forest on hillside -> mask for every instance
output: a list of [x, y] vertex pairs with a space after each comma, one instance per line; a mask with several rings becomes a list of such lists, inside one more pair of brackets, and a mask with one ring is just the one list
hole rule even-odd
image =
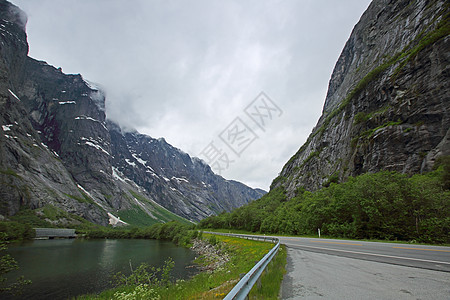
[[237, 229], [268, 234], [313, 235], [320, 229], [322, 234], [332, 237], [412, 241], [434, 243], [450, 243], [450, 157], [443, 157], [436, 163], [438, 167], [432, 172], [410, 176], [396, 172], [383, 171], [376, 173], [368, 173], [355, 177], [351, 177], [344, 183], [333, 183], [315, 192], [310, 192], [299, 188], [295, 197], [288, 199], [282, 186], [274, 189], [261, 198], [231, 212], [209, 217], [199, 223], [200, 228], [212, 228]]

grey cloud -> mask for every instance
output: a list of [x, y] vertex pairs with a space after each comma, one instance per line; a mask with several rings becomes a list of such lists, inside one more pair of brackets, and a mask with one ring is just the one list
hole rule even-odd
[[306, 139], [321, 113], [329, 78], [335, 63], [352, 29], [370, 1], [366, 0], [324, 1], [301, 0], [271, 1], [219, 1], [195, 0], [191, 1], [99, 0], [45, 0], [40, 1], [12, 0], [28, 14], [28, 33], [31, 56], [62, 68], [65, 73], [80, 73], [87, 79], [103, 85], [107, 96], [107, 116], [130, 128], [134, 128], [153, 137], [165, 137], [168, 142], [197, 157], [204, 147], [218, 135], [261, 91], [265, 91], [285, 112], [279, 119], [269, 125], [267, 132], [261, 133], [258, 140], [224, 173], [224, 177], [267, 189], [271, 181]]

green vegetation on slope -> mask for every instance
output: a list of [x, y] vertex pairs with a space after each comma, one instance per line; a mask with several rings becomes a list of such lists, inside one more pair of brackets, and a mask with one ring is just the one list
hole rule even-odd
[[353, 178], [349, 178], [347, 182], [339, 184], [332, 183], [327, 187], [315, 192], [300, 191], [296, 197], [288, 200], [282, 186], [274, 189], [260, 199], [229, 213], [225, 213], [202, 220], [198, 225], [202, 228], [221, 228], [240, 229], [254, 232], [299, 235], [315, 235], [320, 227], [322, 234], [332, 237], [379, 239], [392, 240], [414, 240], [419, 242], [440, 243], [450, 243], [450, 178], [450, 157], [442, 158], [443, 164], [436, 170], [427, 174], [410, 176], [394, 172], [369, 173]]
[[[42, 207], [37, 209], [31, 209], [23, 207], [13, 216], [8, 217], [6, 221], [0, 221], [0, 231], [7, 232], [12, 240], [30, 239], [29, 234], [20, 229], [20, 225], [26, 225], [30, 228], [35, 227], [57, 227], [74, 228], [82, 232], [93, 230], [96, 231], [100, 230], [105, 231], [109, 228], [94, 224], [79, 216], [66, 211], [50, 204], [47, 204]], [[137, 204], [126, 210], [121, 210], [117, 212], [118, 216], [132, 227], [136, 226], [143, 227], [174, 221], [178, 222], [185, 225], [192, 225], [193, 223], [169, 211], [163, 207], [149, 200], [140, 194], [130, 191], [130, 194], [134, 197], [141, 203], [145, 203], [148, 210], [152, 213], [151, 217], [143, 208]], [[66, 194], [70, 198], [74, 199], [80, 202], [91, 203], [97, 205], [86, 193], [80, 191], [84, 198]], [[21, 232], [24, 234], [17, 234]]]
[[130, 224], [137, 226], [150, 226], [159, 222], [157, 219], [152, 218], [137, 205], [133, 205], [131, 209], [123, 210], [122, 210], [117, 213], [121, 220], [122, 220]]
[[42, 207], [34, 210], [23, 207], [13, 216], [9, 216], [6, 220], [0, 222], [0, 232], [6, 232], [11, 240], [23, 240], [34, 238], [34, 232], [33, 228], [37, 227], [50, 228], [58, 227], [51, 221], [60, 220], [65, 220], [64, 227], [77, 228], [93, 228], [98, 225], [93, 224], [79, 216], [67, 212], [50, 204], [47, 204]]
[[27, 224], [24, 224], [19, 222], [11, 221], [7, 222], [3, 221], [0, 221], [0, 234], [2, 234], [5, 241], [14, 241], [27, 240], [31, 239], [35, 237], [35, 232], [31, 226]]
[[140, 194], [130, 190], [130, 194], [137, 200], [142, 203], [147, 204], [154, 218], [150, 217], [139, 205], [134, 205], [131, 209], [127, 210], [122, 210], [117, 213], [121, 219], [129, 224], [137, 226], [149, 226], [154, 224], [163, 222], [176, 221], [187, 225], [191, 225], [192, 223], [185, 219], [173, 213], [161, 206], [146, 198]]

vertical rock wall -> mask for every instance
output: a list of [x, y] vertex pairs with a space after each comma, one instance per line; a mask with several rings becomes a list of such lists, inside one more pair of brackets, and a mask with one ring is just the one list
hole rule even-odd
[[330, 81], [322, 115], [307, 141], [283, 168], [279, 176], [273, 182], [271, 188], [284, 185], [290, 196], [295, 195], [297, 189], [315, 190], [332, 182], [344, 181], [348, 176], [354, 176], [367, 172], [390, 170], [411, 174], [430, 170], [438, 156], [450, 155], [450, 112], [449, 69], [450, 50], [449, 27], [449, 5], [447, 1], [406, 1], [374, 0], [355, 27], [337, 62]]

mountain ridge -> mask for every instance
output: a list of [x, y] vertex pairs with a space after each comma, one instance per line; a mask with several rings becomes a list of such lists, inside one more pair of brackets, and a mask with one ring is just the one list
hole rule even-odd
[[354, 28], [336, 64], [331, 77], [322, 115], [305, 143], [285, 165], [277, 178], [272, 182], [271, 189], [281, 186], [285, 187], [290, 198], [300, 189], [314, 191], [333, 182], [344, 182], [348, 177], [370, 172], [389, 170], [412, 174], [431, 170], [437, 157], [450, 154], [450, 132], [448, 75], [448, 43], [449, 23], [448, 19], [449, 5], [444, 1], [404, 1], [374, 0]]
[[207, 218], [198, 223], [200, 228], [220, 228], [226, 230], [242, 230], [274, 235], [322, 235], [335, 238], [384, 240], [447, 244], [450, 242], [450, 97], [449, 81], [450, 39], [450, 4], [446, 1], [410, 1], [374, 0], [355, 27], [338, 60], [329, 83], [329, 88], [322, 115], [307, 140], [285, 165], [278, 176], [273, 181], [269, 192], [261, 198], [231, 212]]
[[[0, 208], [2, 218], [13, 215], [26, 207], [52, 223], [62, 225], [82, 222], [81, 218], [102, 225], [117, 223], [117, 216], [121, 216], [126, 223], [133, 223], [133, 217], [143, 223], [148, 216], [149, 223], [177, 219], [176, 213], [189, 220], [196, 221], [207, 216], [229, 210], [261, 196], [264, 192], [228, 181], [213, 173], [208, 166], [166, 143], [138, 133], [126, 133], [121, 131], [119, 125], [107, 120], [105, 112], [105, 95], [102, 90], [86, 80], [79, 74], [64, 74], [62, 70], [27, 56], [28, 50], [24, 23], [25, 15], [20, 9], [5, 0], [0, 0], [0, 56], [0, 122], [2, 126], [0, 133], [0, 183], [2, 187], [0, 194], [2, 201]], [[190, 174], [197, 180], [192, 185], [181, 179], [190, 172], [195, 170], [197, 174]], [[189, 162], [197, 167], [187, 170], [188, 163], [184, 165], [176, 162]], [[49, 210], [58, 212], [57, 216], [46, 214]], [[161, 156], [151, 156], [152, 150]], [[148, 173], [153, 168], [155, 177]], [[152, 158], [151, 164], [142, 163], [148, 161]], [[169, 170], [175, 166], [178, 170]]]

